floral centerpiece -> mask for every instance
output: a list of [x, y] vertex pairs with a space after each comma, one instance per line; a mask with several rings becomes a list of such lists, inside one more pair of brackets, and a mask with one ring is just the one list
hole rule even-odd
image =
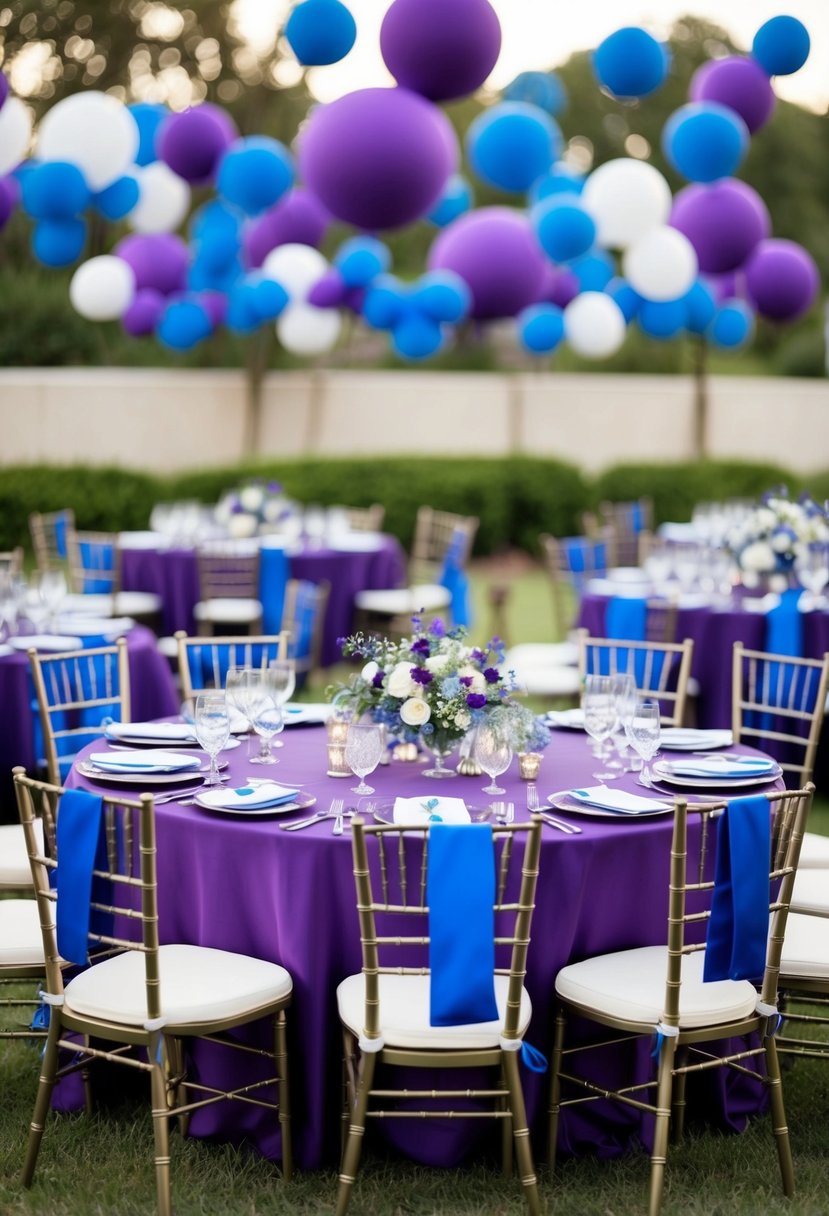
[[447, 629], [438, 617], [425, 629], [419, 618], [413, 618], [413, 636], [397, 641], [358, 634], [339, 640], [344, 656], [366, 660], [363, 667], [346, 682], [327, 690], [334, 704], [358, 717], [367, 716], [386, 727], [389, 735], [403, 742], [421, 742], [435, 754], [436, 766], [425, 775], [438, 776], [455, 775], [443, 765], [446, 757], [471, 728], [498, 708], [510, 713], [520, 708], [509, 699], [514, 687], [512, 677], [499, 668], [505, 656], [502, 642], [494, 637], [485, 648], [467, 646], [465, 628]]
[[829, 528], [825, 511], [807, 494], [803, 493], [797, 501], [790, 500], [785, 486], [765, 493], [759, 505], [728, 533], [725, 543], [742, 571], [751, 575], [787, 575], [792, 568], [796, 559], [807, 551], [810, 545], [829, 543]]
[[280, 482], [255, 479], [224, 495], [215, 509], [215, 520], [225, 528], [232, 537], [239, 539], [253, 537], [262, 531], [275, 530], [295, 513], [295, 505], [285, 494]]

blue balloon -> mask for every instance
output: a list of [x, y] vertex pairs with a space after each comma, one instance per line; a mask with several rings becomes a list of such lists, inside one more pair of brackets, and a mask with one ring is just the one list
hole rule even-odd
[[346, 56], [351, 49], [356, 38], [356, 23], [349, 9], [338, 0], [305, 0], [293, 9], [285, 27], [285, 36], [297, 59], [302, 65], [327, 65], [337, 62]]
[[237, 140], [225, 154], [220, 162], [217, 179], [217, 192], [248, 215], [256, 215], [276, 203], [292, 185], [294, 180], [294, 163], [288, 149], [278, 141], [267, 137], [256, 136]]
[[238, 256], [226, 265], [212, 268], [197, 257], [188, 269], [187, 278], [187, 285], [193, 293], [210, 292], [229, 293], [244, 276], [244, 269]]
[[576, 259], [567, 268], [574, 273], [578, 279], [581, 291], [604, 291], [608, 284], [615, 275], [615, 267], [612, 257], [602, 250], [596, 250]]
[[709, 183], [734, 174], [742, 162], [750, 144], [750, 133], [742, 117], [729, 107], [713, 102], [706, 101], [684, 105], [670, 117], [663, 130], [662, 145], [667, 160], [681, 175], [694, 182]]
[[169, 303], [161, 317], [155, 334], [163, 344], [174, 350], [188, 350], [211, 334], [212, 327], [209, 315], [203, 306], [194, 300], [185, 298]]
[[538, 107], [522, 102], [507, 102], [492, 107], [478, 116], [469, 127], [466, 137], [466, 150], [471, 167], [481, 180], [509, 192], [520, 193], [527, 191], [533, 183], [547, 171], [560, 154], [563, 146], [561, 131], [551, 117]]
[[264, 322], [256, 305], [254, 285], [240, 281], [231, 290], [228, 297], [228, 307], [225, 319], [225, 323], [228, 329], [235, 333], [246, 334], [254, 332]]
[[520, 73], [503, 91], [504, 100], [527, 102], [537, 106], [554, 116], [561, 112], [567, 107], [567, 93], [560, 79], [552, 72], [526, 71]]
[[262, 279], [253, 286], [254, 300], [254, 305], [258, 314], [263, 321], [274, 320], [284, 311], [290, 300], [289, 294], [281, 284], [271, 279]]
[[440, 325], [422, 314], [408, 313], [392, 330], [392, 347], [404, 359], [415, 360], [425, 359], [436, 353], [444, 343], [444, 333]]
[[687, 314], [685, 326], [690, 332], [701, 335], [705, 333], [714, 318], [717, 308], [716, 300], [714, 294], [708, 286], [699, 279], [684, 298]]
[[807, 60], [810, 50], [810, 36], [805, 26], [796, 18], [786, 15], [779, 15], [764, 23], [756, 33], [752, 47], [752, 56], [769, 76], [790, 74], [799, 70]]
[[734, 349], [744, 346], [751, 338], [754, 328], [754, 315], [748, 306], [740, 301], [732, 300], [719, 308], [707, 332], [707, 336], [711, 342], [722, 348]]
[[548, 173], [537, 180], [530, 189], [528, 200], [531, 206], [536, 204], [547, 198], [563, 194], [571, 194], [580, 195], [584, 188], [585, 178], [574, 173], [563, 164], [559, 163], [552, 166]]
[[83, 175], [76, 165], [62, 162], [42, 163], [27, 171], [20, 179], [23, 207], [34, 218], [40, 220], [61, 220], [76, 216], [89, 205], [91, 194]]
[[624, 100], [647, 96], [657, 90], [665, 80], [671, 60], [669, 51], [651, 35], [639, 27], [626, 27], [616, 31], [603, 41], [593, 54], [593, 68], [599, 83], [617, 98]]
[[340, 246], [334, 259], [334, 264], [339, 270], [347, 288], [356, 288], [365, 287], [379, 275], [387, 271], [391, 264], [391, 254], [387, 246], [375, 238], [363, 236], [350, 239]]
[[32, 246], [35, 256], [46, 265], [56, 267], [70, 265], [80, 257], [86, 238], [86, 224], [84, 220], [75, 218], [45, 219], [38, 222], [35, 226], [32, 239]]
[[565, 194], [547, 198], [532, 208], [530, 219], [540, 244], [549, 258], [556, 263], [569, 262], [585, 254], [592, 248], [596, 237], [596, 223], [580, 203], [577, 197]]
[[138, 183], [134, 177], [126, 175], [118, 179], [100, 192], [94, 195], [93, 201], [97, 210], [107, 218], [113, 221], [117, 221], [129, 213], [138, 203], [140, 195], [140, 189]]
[[519, 338], [525, 348], [533, 354], [546, 354], [552, 352], [560, 343], [564, 336], [564, 326], [563, 311], [553, 304], [537, 304], [526, 309], [518, 316]]
[[159, 127], [169, 113], [166, 107], [160, 104], [144, 103], [137, 103], [128, 107], [139, 129], [139, 149], [134, 162], [140, 166], [144, 166], [157, 160], [156, 143], [156, 138]]
[[424, 275], [416, 283], [410, 299], [410, 306], [435, 322], [457, 323], [463, 320], [469, 313], [472, 303], [471, 291], [465, 281], [458, 275], [450, 271], [435, 271]]
[[643, 300], [637, 318], [640, 328], [650, 337], [661, 340], [667, 340], [677, 335], [685, 326], [687, 318], [687, 308], [683, 299], [663, 302]]
[[473, 204], [473, 196], [471, 187], [465, 178], [460, 175], [453, 175], [449, 179], [440, 198], [434, 208], [424, 217], [437, 227], [445, 227], [471, 209]]
[[643, 299], [624, 278], [617, 277], [610, 280], [604, 290], [617, 304], [622, 312], [627, 325], [636, 317], [643, 303]]
[[407, 310], [407, 291], [402, 283], [390, 275], [383, 275], [373, 282], [367, 291], [362, 310], [364, 319], [370, 327], [382, 330], [394, 328]]

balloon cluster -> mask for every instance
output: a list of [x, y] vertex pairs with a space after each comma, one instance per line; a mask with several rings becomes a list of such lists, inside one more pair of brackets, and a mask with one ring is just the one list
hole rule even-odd
[[[688, 102], [671, 115], [662, 133], [665, 159], [689, 183], [673, 197], [666, 178], [647, 161], [626, 157], [604, 163], [585, 176], [570, 164], [557, 118], [566, 106], [566, 93], [553, 73], [523, 72], [470, 125], [463, 140], [466, 164], [477, 180], [510, 196], [512, 205], [476, 207], [453, 127], [437, 103], [466, 96], [484, 84], [500, 53], [501, 27], [489, 0], [392, 0], [381, 25], [380, 48], [396, 87], [360, 89], [311, 111], [291, 149], [266, 136], [240, 135], [226, 111], [208, 102], [176, 114], [157, 104], [126, 105], [94, 90], [66, 97], [45, 114], [37, 132], [32, 159], [24, 160], [33, 136], [30, 112], [0, 75], [0, 228], [19, 205], [31, 219], [34, 256], [50, 267], [72, 265], [83, 255], [90, 211], [128, 227], [109, 253], [80, 263], [70, 283], [71, 304], [91, 321], [118, 320], [133, 337], [152, 335], [172, 349], [187, 350], [222, 327], [243, 335], [271, 323], [284, 347], [302, 357], [320, 354], [336, 344], [347, 312], [383, 332], [403, 359], [425, 359], [446, 348], [459, 324], [512, 318], [525, 350], [547, 355], [565, 341], [584, 358], [604, 358], [619, 349], [631, 324], [660, 341], [690, 332], [724, 348], [747, 342], [757, 314], [778, 321], [793, 320], [811, 306], [818, 289], [818, 272], [809, 254], [794, 242], [772, 239], [769, 213], [757, 192], [736, 177], [754, 136], [770, 118], [776, 101], [769, 77], [797, 71], [809, 53], [809, 34], [796, 18], [776, 16], [757, 32], [751, 55], [708, 61], [693, 76]], [[624, 27], [605, 39], [592, 56], [598, 86], [622, 103], [637, 102], [661, 87], [670, 69], [670, 54], [646, 29]], [[300, 0], [288, 15], [284, 36], [300, 64], [322, 66], [349, 54], [357, 33], [353, 16], [342, 0]], [[408, 284], [393, 274], [389, 249], [377, 235], [424, 220], [437, 227], [422, 277]], [[361, 234], [342, 242], [330, 263], [318, 250], [333, 220], [354, 225]], [[193, 187], [210, 197], [191, 215]]]

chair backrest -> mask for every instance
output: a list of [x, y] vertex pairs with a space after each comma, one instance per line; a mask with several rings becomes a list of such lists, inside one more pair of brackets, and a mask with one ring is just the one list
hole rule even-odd
[[117, 535], [112, 533], [73, 530], [68, 539], [68, 553], [70, 584], [73, 591], [82, 594], [116, 594], [120, 589], [120, 551], [117, 541]]
[[259, 587], [260, 552], [257, 544], [244, 541], [235, 542], [213, 542], [200, 546], [197, 551], [197, 558], [201, 601], [219, 598], [236, 598], [259, 599]]
[[[688, 805], [683, 797], [675, 800], [670, 868], [667, 935], [668, 959], [665, 995], [662, 1021], [669, 1026], [678, 1026], [683, 958], [706, 947], [698, 926], [711, 918], [710, 899], [714, 888], [712, 863], [716, 852], [716, 816], [727, 806], [726, 802]], [[812, 784], [801, 790], [772, 791], [759, 795], [767, 800], [771, 817], [771, 854], [769, 868], [769, 909], [771, 917], [760, 996], [765, 1005], [776, 1006], [778, 977], [786, 923], [803, 834], [814, 791]]]
[[544, 567], [549, 577], [552, 595], [555, 631], [559, 638], [565, 637], [573, 627], [586, 582], [592, 578], [602, 576], [615, 561], [612, 534], [606, 529], [593, 536], [573, 537], [558, 539], [547, 533], [540, 534], [539, 539]]
[[803, 659], [747, 649], [738, 640], [733, 647], [732, 695], [732, 729], [735, 741], [761, 746], [775, 755], [785, 772], [792, 774], [792, 782], [802, 786], [812, 778], [829, 682], [829, 652], [820, 659]]
[[222, 636], [214, 638], [193, 637], [180, 630], [175, 633], [178, 650], [178, 667], [183, 700], [190, 700], [195, 693], [204, 689], [224, 687], [228, 669], [234, 666], [267, 667], [272, 660], [287, 658], [288, 632], [283, 631], [275, 635]]
[[603, 501], [599, 506], [600, 519], [603, 525], [611, 529], [614, 535], [616, 551], [615, 564], [622, 566], [636, 566], [640, 564], [642, 538], [653, 532], [654, 515], [653, 500], [647, 496], [630, 502], [619, 502]]
[[383, 504], [376, 503], [364, 508], [344, 508], [348, 519], [349, 527], [354, 531], [378, 532], [382, 530], [385, 519], [385, 508]]
[[4, 551], [0, 551], [0, 580], [5, 579], [13, 579], [21, 575], [23, 567], [23, 550], [22, 546], [18, 546], [10, 550]]
[[288, 635], [287, 656], [295, 661], [298, 687], [314, 672], [319, 668], [326, 612], [331, 586], [327, 580], [318, 583], [291, 579], [286, 586], [281, 629]]
[[435, 510], [428, 506], [421, 506], [417, 513], [415, 531], [409, 565], [408, 577], [410, 585], [439, 582], [443, 566], [451, 546], [453, 564], [459, 569], [464, 569], [468, 562], [479, 525], [479, 518]]
[[28, 651], [38, 708], [49, 780], [59, 785], [78, 751], [104, 731], [103, 719], [108, 718], [130, 721], [129, 671], [126, 639], [120, 638], [112, 645], [44, 655], [33, 649]]
[[633, 675], [639, 696], [652, 696], [660, 702], [662, 726], [678, 726], [683, 723], [693, 652], [693, 639], [686, 639], [680, 643], [622, 640], [592, 637], [584, 628], [578, 631], [579, 673], [582, 678], [589, 674], [605, 674], [628, 673]]
[[[366, 990], [365, 1037], [376, 1038], [380, 1033], [379, 974], [429, 974], [428, 965], [414, 966], [415, 951], [428, 945], [428, 906], [426, 902], [429, 838], [429, 828], [403, 828], [391, 825], [367, 826], [358, 817], [352, 821], [354, 869]], [[496, 974], [510, 975], [504, 1037], [516, 1038], [521, 992], [524, 981], [540, 855], [541, 821], [536, 819], [532, 823], [492, 827], [496, 875], [495, 918]], [[404, 932], [405, 921], [412, 926], [410, 932]], [[524, 837], [522, 849], [513, 846]]]
[[[103, 795], [103, 826], [106, 844], [106, 866], [97, 867], [103, 861], [99, 853], [94, 874], [89, 936], [92, 952], [136, 950], [144, 954], [147, 1019], [159, 1018], [161, 1010], [158, 956], [159, 947], [154, 803], [150, 794], [143, 794], [135, 801], [116, 795]], [[63, 973], [57, 945], [57, 892], [52, 880], [60, 862], [57, 840], [58, 802], [64, 791], [60, 783], [48, 783], [30, 779], [22, 768], [15, 768], [14, 775], [19, 814], [23, 826], [32, 869], [46, 960], [46, 992], [53, 997], [63, 997]], [[42, 837], [35, 827], [42, 820]], [[105, 902], [97, 896], [105, 893]]]
[[42, 571], [66, 567], [69, 559], [69, 550], [72, 536], [75, 530], [75, 521], [74, 512], [69, 508], [50, 513], [33, 512], [29, 517], [29, 524], [33, 547], [38, 569]]

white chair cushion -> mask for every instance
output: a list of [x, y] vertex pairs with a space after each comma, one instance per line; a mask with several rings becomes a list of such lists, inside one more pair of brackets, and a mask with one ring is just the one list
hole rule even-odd
[[174, 637], [166, 636], [157, 638], [157, 648], [162, 655], [168, 659], [178, 659], [178, 640]]
[[510, 648], [506, 653], [505, 665], [509, 668], [558, 668], [562, 666], [575, 666], [578, 662], [578, 647], [575, 642], [568, 641], [559, 643], [525, 643]]
[[0, 967], [27, 967], [44, 965], [44, 954], [36, 899], [9, 899], [0, 901]]
[[218, 597], [204, 601], [199, 601], [194, 608], [194, 615], [197, 621], [208, 621], [218, 623], [252, 623], [261, 619], [263, 610], [261, 602], [256, 599], [225, 597]]
[[[30, 865], [22, 826], [18, 824], [0, 826], [0, 888], [32, 888], [32, 879]], [[43, 833], [42, 822], [38, 819], [35, 824], [39, 850], [43, 850]]]
[[829, 870], [829, 836], [806, 832], [803, 838], [798, 867], [800, 869], [809, 869], [820, 868]]
[[[650, 1028], [659, 1021], [663, 1012], [667, 966], [667, 946], [649, 946], [595, 957], [563, 968], [556, 977], [556, 993], [570, 1002], [631, 1024]], [[723, 1023], [749, 1016], [755, 1008], [757, 994], [752, 984], [746, 981], [720, 981], [702, 983], [704, 952], [700, 951], [686, 957], [683, 962], [680, 996], [680, 1028], [687, 1029]]]
[[71, 593], [66, 596], [61, 603], [61, 613], [78, 613], [92, 617], [107, 617], [115, 614], [113, 596], [109, 594], [89, 593], [90, 594]]
[[392, 616], [404, 616], [422, 612], [432, 612], [448, 608], [451, 602], [450, 592], [444, 587], [434, 584], [424, 584], [401, 589], [369, 590], [359, 592], [354, 599], [357, 608], [366, 612]]
[[[509, 976], [494, 976], [496, 1002], [499, 1013], [498, 1021], [445, 1027], [434, 1027], [429, 1024], [430, 976], [384, 974], [379, 977], [381, 1031], [385, 1044], [390, 1047], [439, 1050], [482, 1049], [497, 1047], [505, 1015]], [[365, 979], [360, 972], [345, 979], [336, 990], [340, 1020], [356, 1036], [361, 1035], [365, 1021]], [[523, 1036], [531, 1018], [531, 1004], [528, 994], [522, 989], [518, 1034]]]
[[514, 671], [518, 690], [533, 696], [562, 697], [574, 697], [580, 692], [581, 684], [578, 669], [566, 666], [556, 667], [522, 668], [511, 664], [507, 654], [505, 665], [506, 669]]
[[780, 981], [781, 987], [785, 987], [786, 981], [793, 977], [829, 979], [829, 920], [820, 917], [790, 914], [787, 919], [781, 962]]
[[116, 594], [115, 599], [114, 615], [137, 616], [152, 615], [162, 612], [162, 600], [160, 596], [154, 593], [141, 591], [121, 591]]
[[829, 915], [829, 871], [817, 868], [802, 870], [798, 868], [795, 878], [791, 907], [791, 912], [810, 913], [814, 915]]
[[[205, 947], [171, 944], [159, 949], [160, 986], [163, 1018], [171, 1025], [196, 1022], [205, 1023], [239, 1016], [282, 999], [293, 991], [290, 973], [279, 965], [248, 956]], [[141, 1025], [147, 1020], [144, 955], [130, 950], [91, 967], [70, 982], [65, 989], [66, 1006], [77, 1014], [132, 1025]]]

